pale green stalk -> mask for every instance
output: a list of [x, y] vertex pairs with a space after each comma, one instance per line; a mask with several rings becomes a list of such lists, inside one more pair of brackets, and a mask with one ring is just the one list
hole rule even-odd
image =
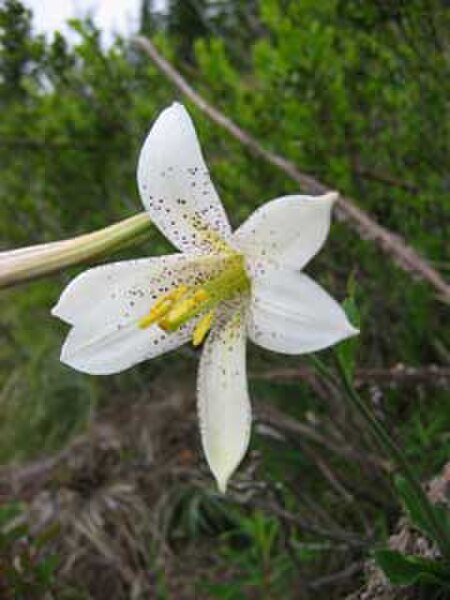
[[97, 259], [137, 242], [142, 241], [147, 234], [152, 224], [147, 214], [143, 212], [100, 230], [70, 239], [27, 247], [0, 253], [0, 288], [10, 287], [60, 270], [66, 267]]

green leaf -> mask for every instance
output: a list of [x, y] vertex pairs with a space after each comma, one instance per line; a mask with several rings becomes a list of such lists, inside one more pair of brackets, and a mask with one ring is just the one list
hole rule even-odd
[[[342, 341], [336, 348], [337, 357], [350, 380], [353, 380], [356, 361], [356, 353], [359, 341], [357, 336]], [[360, 326], [360, 314], [355, 301], [355, 285], [354, 278], [350, 276], [347, 286], [348, 297], [342, 302], [342, 307], [352, 325], [358, 329]]]
[[22, 505], [18, 502], [12, 502], [0, 507], [0, 527], [4, 526], [9, 522], [19, 516], [22, 510]]
[[413, 585], [417, 583], [423, 583], [434, 584], [450, 588], [450, 566], [437, 561], [414, 556], [406, 556], [397, 551], [386, 549], [382, 549], [374, 552], [375, 559], [378, 565], [383, 571], [389, 580], [394, 585]]
[[[424, 512], [421, 503], [417, 501], [416, 495], [410, 484], [406, 479], [399, 475], [395, 479], [395, 486], [404, 504], [413, 525], [414, 525], [434, 541], [436, 542], [433, 531], [429, 526], [427, 515]], [[446, 532], [450, 538], [450, 515], [447, 509], [438, 505], [430, 505], [435, 514], [435, 518], [439, 522], [441, 530]]]
[[59, 558], [55, 555], [50, 555], [43, 560], [34, 567], [36, 577], [40, 584], [46, 586], [51, 585], [54, 576], [57, 568], [59, 564]]

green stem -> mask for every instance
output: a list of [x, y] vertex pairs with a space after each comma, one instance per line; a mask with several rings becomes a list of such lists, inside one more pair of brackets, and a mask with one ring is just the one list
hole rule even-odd
[[95, 260], [141, 241], [147, 236], [152, 224], [145, 212], [136, 215], [97, 231], [70, 239], [43, 244], [0, 253], [0, 288], [13, 286], [60, 270], [69, 266]]
[[437, 544], [443, 557], [450, 561], [450, 540], [442, 530], [433, 507], [428, 498], [409, 463], [403, 453], [397, 445], [391, 438], [382, 425], [375, 417], [354, 388], [351, 380], [338, 355], [337, 362], [339, 370], [344, 386], [353, 406], [368, 425], [374, 437], [378, 442], [388, 459], [391, 459], [403, 476], [408, 482], [415, 493], [417, 501], [420, 503], [422, 511], [428, 522], [429, 528], [433, 533], [434, 540]]

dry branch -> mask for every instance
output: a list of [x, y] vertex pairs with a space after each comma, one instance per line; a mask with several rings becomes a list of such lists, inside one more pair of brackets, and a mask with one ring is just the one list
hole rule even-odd
[[367, 451], [361, 452], [350, 444], [343, 443], [342, 439], [338, 439], [330, 429], [328, 422], [325, 427], [320, 428], [303, 421], [301, 421], [289, 415], [272, 405], [260, 401], [255, 404], [255, 422], [268, 426], [275, 431], [297, 439], [303, 439], [326, 449], [333, 454], [365, 464], [378, 467], [386, 470], [390, 470], [390, 465], [383, 459]]
[[[409, 386], [421, 385], [431, 387], [446, 387], [450, 386], [450, 367], [446, 367], [431, 365], [417, 367], [407, 366], [400, 364], [390, 368], [365, 368], [357, 369], [355, 375], [355, 383], [356, 387], [362, 387], [367, 385], [392, 386], [404, 385]], [[276, 381], [303, 381], [311, 385], [316, 382], [317, 377], [313, 369], [305, 366], [294, 368], [274, 368], [249, 374], [253, 379]]]
[[[169, 80], [210, 119], [227, 131], [255, 154], [281, 170], [297, 183], [307, 194], [318, 195], [332, 191], [329, 187], [313, 177], [298, 170], [295, 164], [285, 158], [266, 149], [250, 134], [238, 126], [230, 119], [210, 104], [192, 88], [180, 73], [166, 60], [162, 57], [150, 40], [139, 35], [136, 39], [136, 43]], [[336, 208], [338, 217], [349, 224], [363, 239], [371, 240], [392, 259], [403, 270], [429, 283], [438, 293], [441, 299], [450, 303], [450, 287], [439, 272], [435, 269], [397, 234], [392, 233], [356, 205], [353, 200], [346, 197], [340, 196]]]
[[353, 166], [353, 171], [362, 178], [385, 185], [402, 189], [412, 194], [418, 194], [420, 191], [419, 187], [410, 182], [401, 180], [388, 174], [383, 173], [372, 170], [357, 164]]

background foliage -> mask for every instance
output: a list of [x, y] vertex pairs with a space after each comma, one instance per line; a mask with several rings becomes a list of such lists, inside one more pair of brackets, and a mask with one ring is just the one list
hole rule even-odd
[[[449, 271], [450, 188], [449, 49], [450, 9], [444, 0], [412, 0], [406, 2], [319, 0], [223, 0], [219, 2], [170, 0], [164, 13], [156, 12], [151, 1], [142, 1], [140, 32], [151, 37], [202, 94], [263, 143], [330, 185], [355, 198], [385, 226], [401, 234], [444, 273]], [[17, 0], [5, 0], [0, 9], [0, 234], [3, 249], [73, 236], [119, 220], [141, 209], [134, 178], [139, 149], [154, 117], [179, 95], [128, 39], [118, 39], [106, 49], [100, 32], [89, 22], [72, 22], [74, 36], [70, 42], [57, 33], [51, 40], [32, 33], [32, 16]], [[386, 478], [366, 465], [304, 444], [298, 437], [281, 439], [256, 432], [253, 438], [253, 453], [243, 477], [252, 493], [238, 487], [228, 500], [217, 498], [205, 477], [192, 490], [188, 481], [165, 481], [167, 535], [181, 556], [194, 541], [198, 546], [197, 561], [187, 573], [170, 571], [172, 563], [150, 533], [142, 533], [148, 572], [154, 572], [152, 597], [221, 598], [308, 598], [310, 594], [338, 598], [358, 587], [361, 567], [329, 588], [319, 577], [360, 563], [368, 539], [381, 541], [398, 513]], [[72, 271], [1, 294], [0, 397], [0, 460], [5, 463], [43, 458], [70, 446], [74, 437], [95, 427], [106, 416], [118, 425], [133, 411], [180, 393], [192, 397], [196, 354], [189, 349], [118, 376], [96, 379], [69, 370], [57, 361], [65, 329], [48, 314], [64, 284], [78, 271]], [[311, 267], [316, 277], [341, 300], [346, 294], [348, 276], [353, 275], [363, 325], [356, 357], [359, 367], [436, 364], [446, 366], [450, 361], [449, 330], [444, 306], [425, 285], [412, 280], [342, 224], [335, 224], [327, 248]], [[380, 416], [400, 440], [421, 477], [428, 478], [442, 467], [450, 449], [448, 392], [440, 386], [365, 390]], [[196, 122], [204, 153], [233, 224], [237, 225], [257, 206], [274, 197], [298, 191], [289, 180], [259, 161], [188, 105]], [[303, 422], [319, 424], [332, 416], [343, 425], [348, 446], [364, 453], [375, 451], [367, 440], [333, 400], [307, 385], [256, 380], [252, 385], [254, 397]], [[51, 598], [103, 598], [88, 582], [83, 590], [61, 572], [46, 555], [42, 572]], [[298, 366], [299, 362], [250, 349], [250, 370], [281, 366]], [[146, 243], [121, 256], [161, 253], [169, 249], [155, 230]], [[201, 473], [202, 461], [195, 433], [181, 450]], [[296, 526], [278, 516], [274, 508], [303, 513], [306, 526]], [[137, 448], [125, 444], [119, 461], [135, 463]], [[113, 597], [144, 597], [137, 591], [124, 584]], [[337, 551], [350, 529], [360, 542]], [[265, 512], [259, 510], [258, 484], [264, 491]], [[178, 374], [178, 391], [172, 389], [173, 373]], [[26, 599], [36, 592], [31, 581]], [[319, 357], [331, 365], [328, 353]]]

